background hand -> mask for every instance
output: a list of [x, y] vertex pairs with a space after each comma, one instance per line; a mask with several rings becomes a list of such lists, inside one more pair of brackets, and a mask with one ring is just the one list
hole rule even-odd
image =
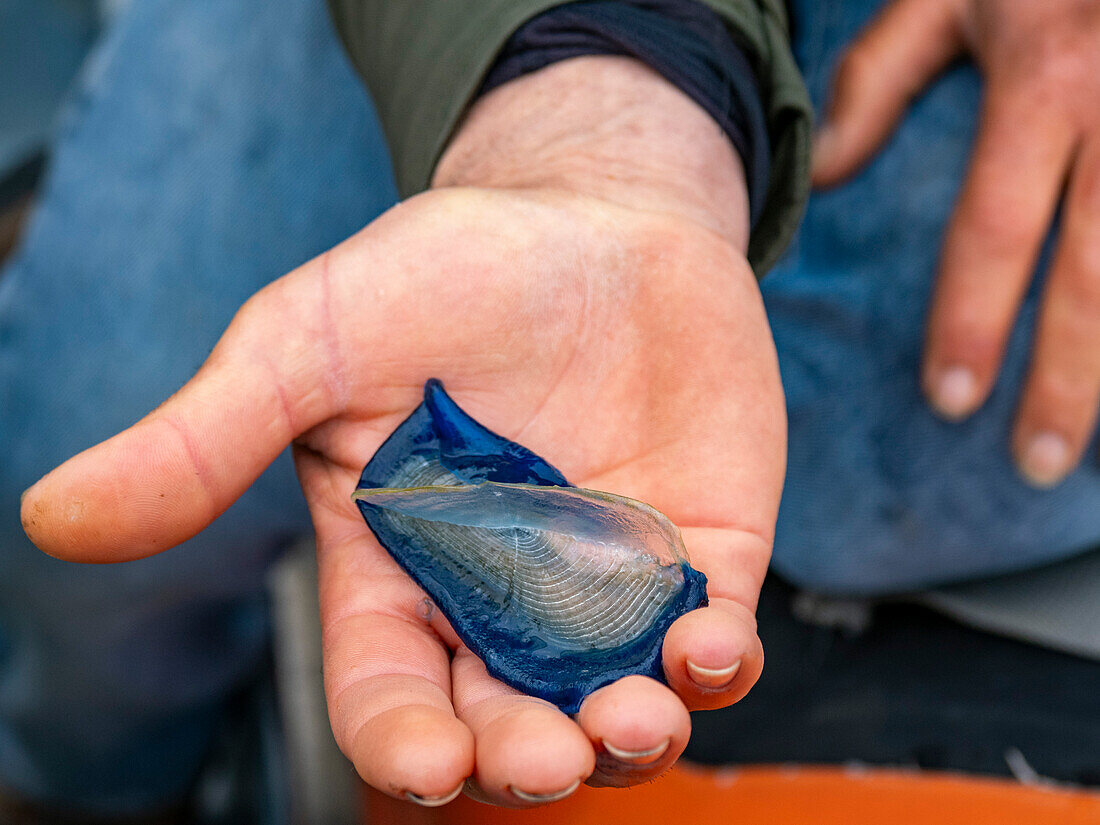
[[[763, 658], [752, 617], [770, 549], [784, 466], [784, 413], [776, 361], [756, 283], [743, 257], [745, 212], [740, 168], [725, 138], [693, 103], [648, 71], [616, 58], [587, 58], [558, 65], [498, 89], [479, 104], [438, 169], [438, 189], [399, 205], [348, 241], [261, 291], [242, 308], [203, 368], [181, 391], [132, 428], [68, 461], [28, 491], [22, 513], [29, 536], [47, 552], [78, 561], [121, 561], [165, 550], [194, 534], [219, 515], [291, 440], [318, 537], [326, 689], [336, 738], [365, 780], [387, 792], [429, 802], [443, 800], [470, 776], [469, 793], [503, 805], [533, 805], [571, 791], [578, 781], [630, 785], [663, 771], [680, 755], [690, 730], [687, 709], [725, 705], [742, 697], [759, 675]], [[665, 638], [664, 661], [670, 688], [640, 676], [624, 679], [589, 696], [575, 720], [490, 678], [437, 612], [424, 611], [424, 595], [377, 544], [350, 499], [362, 465], [419, 400], [422, 382], [439, 376], [458, 403], [484, 424], [547, 457], [575, 483], [639, 498], [661, 509], [681, 527], [691, 560], [710, 577], [711, 606], [682, 617]]]
[[1011, 444], [1022, 474], [1037, 487], [1056, 484], [1078, 463], [1095, 429], [1100, 398], [1100, 209], [1100, 2], [1092, 0], [894, 0], [849, 48], [837, 72], [831, 108], [815, 145], [814, 178], [819, 185], [833, 185], [859, 169], [885, 141], [911, 101], [947, 63], [965, 49], [972, 53], [985, 76], [985, 96], [974, 156], [943, 244], [942, 262], [929, 319], [922, 382], [933, 407], [950, 419], [966, 418], [982, 404], [994, 384], [1015, 318], [1034, 272], [1039, 251], [1064, 191], [1059, 242], [1045, 288], [1028, 379], [1024, 388]]

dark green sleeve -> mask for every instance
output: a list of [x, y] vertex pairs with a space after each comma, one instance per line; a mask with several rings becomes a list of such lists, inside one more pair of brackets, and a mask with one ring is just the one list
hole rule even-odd
[[[329, 0], [339, 31], [356, 66], [371, 90], [392, 152], [399, 190], [406, 196], [426, 188], [436, 162], [494, 58], [509, 36], [528, 19], [568, 0]], [[772, 174], [762, 213], [749, 241], [748, 258], [758, 276], [766, 272], [783, 251], [797, 227], [808, 195], [809, 157], [812, 112], [802, 80], [790, 50], [783, 0], [702, 0], [725, 18], [730, 30], [753, 63], [761, 82], [773, 154]]]

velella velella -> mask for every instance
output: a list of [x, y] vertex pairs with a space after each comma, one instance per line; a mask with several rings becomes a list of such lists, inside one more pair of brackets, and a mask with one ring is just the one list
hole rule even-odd
[[625, 675], [644, 674], [663, 681], [661, 649], [666, 630], [681, 615], [707, 603], [705, 576], [689, 565], [678, 529], [655, 508], [622, 496], [574, 487], [548, 462], [521, 445], [497, 435], [470, 417], [448, 396], [438, 379], [425, 384], [423, 403], [395, 430], [365, 467], [353, 497], [378, 541], [439, 607], [463, 642], [485, 663], [490, 674], [520, 690], [552, 702], [568, 713], [576, 713], [585, 695]]

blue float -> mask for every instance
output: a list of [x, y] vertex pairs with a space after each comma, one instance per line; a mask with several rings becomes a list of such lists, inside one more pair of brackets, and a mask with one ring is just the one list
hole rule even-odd
[[483, 660], [490, 674], [517, 689], [552, 702], [567, 713], [575, 713], [586, 695], [624, 676], [638, 673], [664, 681], [661, 652], [665, 632], [679, 616], [707, 603], [706, 577], [689, 565], [678, 529], [658, 511], [638, 501], [572, 486], [553, 466], [526, 448], [492, 432], [470, 417], [448, 396], [438, 379], [425, 384], [423, 403], [392, 433], [365, 468], [353, 498], [380, 543], [435, 602], [464, 643]]

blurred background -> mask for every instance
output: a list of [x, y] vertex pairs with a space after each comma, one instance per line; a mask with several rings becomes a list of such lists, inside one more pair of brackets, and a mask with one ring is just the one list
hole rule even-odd
[[[1078, 583], [1100, 580], [1100, 556], [1094, 551], [1035, 558], [1023, 577], [1008, 571], [974, 583], [932, 586], [900, 541], [881, 556], [913, 579], [909, 592], [843, 596], [790, 574], [819, 524], [849, 517], [830, 500], [808, 505], [811, 488], [797, 486], [783, 504], [810, 519], [781, 521], [777, 562], [762, 595], [759, 625], [769, 664], [757, 689], [734, 709], [696, 714], [686, 767], [647, 787], [619, 792], [584, 789], [568, 801], [532, 813], [493, 812], [466, 799], [432, 812], [367, 792], [331, 740], [322, 692], [315, 572], [307, 513], [285, 454], [230, 513], [187, 545], [158, 557], [109, 569], [66, 565], [38, 554], [18, 527], [18, 494], [53, 465], [130, 424], [182, 384], [198, 367], [239, 304], [265, 283], [354, 233], [397, 199], [387, 152], [368, 94], [348, 64], [321, 0], [131, 0], [0, 0], [0, 687], [0, 822], [139, 821], [219, 823], [482, 822], [668, 822], [671, 817], [776, 822], [1100, 823], [1100, 633], [1096, 603]], [[840, 427], [826, 416], [811, 424], [809, 387], [836, 366], [807, 356], [815, 332], [844, 330], [844, 313], [816, 300], [796, 274], [823, 244], [840, 245], [852, 261], [871, 247], [922, 243], [903, 210], [886, 229], [847, 218], [851, 246], [837, 242], [837, 217], [862, 211], [859, 190], [827, 195], [810, 207], [805, 233], [765, 287], [792, 405], [792, 467], [810, 478], [823, 460], [818, 428]], [[931, 179], [957, 181], [970, 137], [978, 84], [973, 69], [960, 65], [926, 104], [953, 137], [931, 162]], [[823, 13], [796, 29], [796, 49], [819, 107], [838, 49], [858, 23]], [[921, 447], [940, 436], [933, 419], [892, 417], [888, 408], [876, 424], [879, 439], [910, 437], [914, 453], [881, 470], [904, 490], [913, 466], [940, 459]], [[937, 140], [917, 132], [892, 145], [872, 175], [894, 180], [915, 146]], [[918, 517], [856, 494], [856, 505], [919, 533]], [[1057, 505], [1049, 517], [1088, 534], [1098, 513]], [[870, 546], [859, 529], [830, 535], [837, 548]], [[984, 444], [974, 433], [950, 460], [963, 467]], [[135, 813], [164, 798], [183, 798], [151, 819]], [[1011, 520], [1011, 498], [990, 505], [993, 519]], [[883, 385], [882, 396], [893, 400], [916, 389]], [[86, 812], [71, 817], [65, 799], [78, 797]], [[51, 800], [45, 814], [26, 800]], [[859, 272], [841, 257], [836, 270]], [[829, 40], [826, 26], [848, 27]]]

